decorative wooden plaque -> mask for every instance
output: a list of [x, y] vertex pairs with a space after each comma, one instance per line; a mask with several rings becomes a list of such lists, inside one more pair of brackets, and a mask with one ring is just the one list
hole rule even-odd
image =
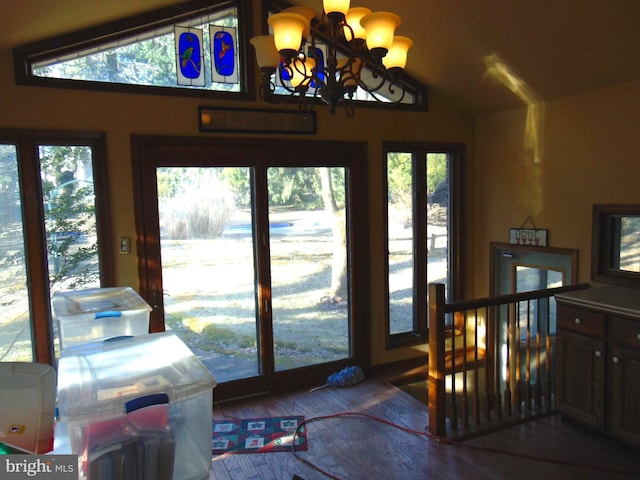
[[250, 133], [277, 133], [300, 134], [316, 134], [316, 121], [315, 112], [302, 113], [297, 111], [237, 109], [210, 107], [199, 107], [199, 127], [201, 132]]

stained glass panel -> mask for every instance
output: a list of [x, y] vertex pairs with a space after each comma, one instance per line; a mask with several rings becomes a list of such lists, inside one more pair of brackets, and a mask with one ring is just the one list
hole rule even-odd
[[239, 83], [237, 64], [236, 28], [222, 27], [214, 25], [210, 25], [210, 32], [212, 59], [213, 64], [212, 73], [212, 77], [215, 82], [224, 83]]
[[176, 27], [174, 35], [176, 48], [176, 67], [178, 85], [204, 86], [205, 82], [202, 41], [203, 34], [201, 29], [194, 28]]

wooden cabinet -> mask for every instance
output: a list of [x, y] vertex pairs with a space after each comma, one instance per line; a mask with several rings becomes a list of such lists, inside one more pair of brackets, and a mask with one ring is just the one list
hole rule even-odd
[[563, 413], [590, 425], [602, 428], [604, 427], [605, 376], [605, 365], [603, 356], [604, 342], [599, 339], [573, 333], [559, 331], [557, 338], [558, 366], [558, 404]]
[[[558, 295], [557, 328], [558, 407], [564, 415], [610, 434], [632, 445], [640, 447], [640, 291], [615, 287], [607, 287]], [[620, 290], [628, 290], [626, 297], [620, 295]]]
[[614, 344], [611, 355], [613, 365], [612, 370], [612, 397], [610, 430], [618, 437], [627, 442], [640, 446], [640, 349], [636, 350], [623, 347]]

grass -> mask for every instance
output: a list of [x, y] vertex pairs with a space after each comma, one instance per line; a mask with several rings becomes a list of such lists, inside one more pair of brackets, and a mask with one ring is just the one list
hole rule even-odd
[[[211, 359], [212, 371], [227, 372], [236, 378], [224, 378], [225, 373], [216, 374], [218, 381], [226, 381], [252, 374], [237, 367], [243, 359], [254, 372], [259, 354], [253, 250], [250, 232], [207, 240], [162, 241], [163, 278], [165, 293], [165, 317], [168, 326], [178, 332], [199, 357]], [[312, 232], [291, 231], [272, 236], [270, 240], [270, 290], [272, 298], [271, 313], [276, 369], [286, 369], [337, 360], [349, 357], [349, 306], [322, 302], [330, 292], [333, 249], [332, 232], [326, 229]], [[395, 276], [410, 276], [401, 283], [409, 286], [392, 293], [395, 308], [401, 308], [410, 315], [411, 263], [402, 240], [394, 249], [392, 271]], [[312, 224], [316, 217], [308, 216], [301, 223]], [[317, 215], [316, 211], [297, 215]]]

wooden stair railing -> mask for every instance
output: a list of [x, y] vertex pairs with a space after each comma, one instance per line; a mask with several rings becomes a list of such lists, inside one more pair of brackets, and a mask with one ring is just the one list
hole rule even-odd
[[445, 302], [445, 286], [441, 284], [429, 284], [429, 334], [428, 387], [429, 432], [438, 436], [461, 439], [534, 418], [555, 411], [555, 314], [550, 299], [558, 293], [588, 288], [589, 284], [582, 284], [452, 303]]

